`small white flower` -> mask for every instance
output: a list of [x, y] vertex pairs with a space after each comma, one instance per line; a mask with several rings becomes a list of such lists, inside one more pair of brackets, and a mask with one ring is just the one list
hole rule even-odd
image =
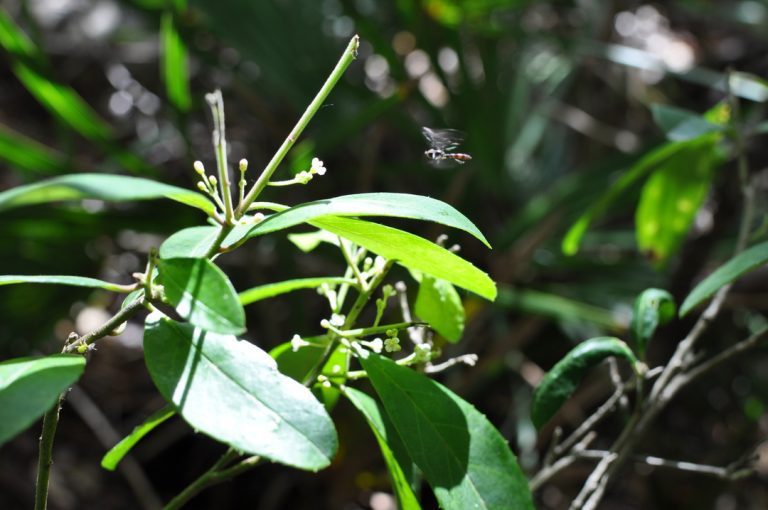
[[331, 317], [330, 322], [331, 325], [335, 327], [341, 327], [345, 324], [346, 319], [345, 315], [333, 313]]
[[431, 350], [431, 346], [427, 344], [417, 344], [414, 350], [415, 358], [416, 362], [425, 362], [430, 360], [432, 351]]
[[295, 334], [290, 341], [292, 350], [293, 352], [297, 352], [301, 347], [304, 347], [310, 345], [307, 341], [303, 340], [298, 334]]
[[197, 160], [193, 163], [193, 167], [195, 171], [195, 172], [202, 176], [206, 173], [205, 172], [204, 166], [202, 162], [198, 160]]
[[311, 164], [310, 173], [320, 175], [320, 176], [325, 175], [326, 171], [323, 161], [318, 158], [313, 158]]
[[248, 163], [247, 159], [244, 158], [240, 160], [239, 165], [239, 171], [245, 173], [248, 167]]
[[365, 344], [374, 352], [378, 354], [381, 353], [382, 350], [384, 346], [384, 342], [380, 337], [379, 339], [378, 337], [373, 340]]
[[384, 342], [384, 350], [387, 352], [397, 352], [401, 350], [400, 342], [398, 337], [388, 337]]

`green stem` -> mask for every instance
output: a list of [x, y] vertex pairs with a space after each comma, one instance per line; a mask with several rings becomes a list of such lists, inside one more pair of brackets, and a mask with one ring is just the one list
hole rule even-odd
[[125, 322], [144, 306], [144, 299], [137, 299], [121, 310], [99, 328], [69, 344], [64, 347], [62, 352], [67, 353], [72, 353], [77, 351], [79, 347], [90, 345], [102, 338], [108, 335], [120, 325]]
[[206, 95], [213, 117], [214, 124], [213, 141], [216, 157], [217, 164], [219, 185], [224, 204], [224, 208], [225, 220], [227, 224], [232, 224], [234, 216], [231, 194], [231, 187], [226, 152], [225, 123], [224, 106], [221, 91], [218, 89], [212, 93]]
[[235, 213], [238, 218], [247, 211], [250, 205], [266, 187], [271, 177], [310, 121], [323, 104], [330, 93], [353, 60], [356, 58], [359, 45], [359, 36], [355, 35], [350, 41], [346, 49], [328, 78], [289, 134], [272, 158], [245, 197], [244, 201], [239, 204]]
[[[381, 284], [391, 268], [394, 264], [394, 260], [388, 260], [382, 269], [369, 284], [367, 290], [361, 291], [347, 316], [345, 324], [341, 327], [346, 330], [351, 329], [364, 307], [370, 299], [377, 287]], [[331, 356], [338, 345], [341, 337], [335, 334], [331, 334], [325, 350], [321, 358], [312, 369], [303, 382], [306, 387], [310, 387], [315, 383], [323, 368]]]
[[371, 327], [346, 330], [336, 330], [334, 327], [334, 332], [339, 336], [346, 338], [361, 337], [384, 333], [391, 329], [401, 330], [416, 326], [426, 326], [429, 324], [425, 322], [401, 322]]
[[53, 463], [52, 456], [53, 444], [59, 418], [59, 413], [66, 393], [62, 393], [57, 400], [54, 406], [44, 415], [42, 431], [39, 442], [39, 452], [34, 510], [45, 510], [47, 507], [47, 500], [51, 467]]

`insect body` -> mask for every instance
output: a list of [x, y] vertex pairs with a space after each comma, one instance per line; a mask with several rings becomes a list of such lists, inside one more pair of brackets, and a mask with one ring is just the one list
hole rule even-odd
[[453, 152], [459, 145], [463, 141], [464, 137], [462, 133], [458, 131], [450, 129], [433, 129], [426, 127], [422, 127], [422, 133], [426, 139], [430, 147], [424, 154], [432, 162], [436, 164], [449, 161], [453, 161], [457, 163], [462, 164], [472, 159], [471, 155], [465, 153]]

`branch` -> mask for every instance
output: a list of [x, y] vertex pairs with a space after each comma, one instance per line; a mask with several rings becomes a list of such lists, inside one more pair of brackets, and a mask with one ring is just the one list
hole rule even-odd
[[270, 178], [310, 121], [323, 104], [329, 94], [356, 56], [359, 45], [359, 36], [355, 35], [350, 41], [346, 49], [328, 78], [287, 137], [272, 158], [236, 210], [235, 216], [239, 217], [247, 211], [250, 205], [254, 201], [267, 185]]

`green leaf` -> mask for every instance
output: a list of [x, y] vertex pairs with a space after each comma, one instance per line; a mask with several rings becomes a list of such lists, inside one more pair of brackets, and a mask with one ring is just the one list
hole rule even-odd
[[161, 393], [193, 428], [248, 454], [261, 456], [299, 469], [318, 470], [329, 465], [337, 449], [337, 438], [333, 423], [324, 408], [305, 386], [279, 373], [273, 358], [253, 344], [230, 335], [216, 334], [173, 321], [155, 313], [147, 318], [144, 338], [145, 358], [151, 377]]
[[0, 158], [16, 168], [32, 173], [53, 174], [60, 174], [69, 170], [69, 166], [64, 155], [34, 140], [12, 130], [6, 126], [0, 125]]
[[707, 133], [720, 132], [725, 130], [726, 126], [711, 122], [704, 117], [695, 112], [667, 105], [653, 104], [651, 108], [654, 120], [659, 127], [663, 130], [667, 138], [672, 141], [683, 141], [697, 138]]
[[104, 141], [110, 139], [112, 135], [110, 127], [88, 106], [76, 92], [69, 87], [60, 84], [48, 79], [40, 70], [44, 58], [41, 53], [5, 12], [0, 11], [0, 44], [13, 56], [12, 67], [15, 74], [34, 97], [48, 110], [87, 138]]
[[59, 275], [2, 275], [0, 278], [0, 286], [4, 285], [24, 283], [54, 284], [103, 289], [116, 292], [126, 292], [125, 287], [112, 283], [92, 278], [75, 276]]
[[735, 256], [708, 276], [695, 287], [683, 302], [680, 308], [680, 317], [684, 316], [701, 303], [710, 297], [721, 288], [747, 273], [768, 263], [768, 242], [763, 242], [744, 251]]
[[151, 415], [141, 424], [135, 427], [133, 431], [119, 442], [104, 455], [101, 462], [101, 466], [105, 469], [110, 471], [114, 471], [118, 464], [141, 439], [165, 421], [176, 414], [175, 409], [170, 405], [166, 405]]
[[308, 253], [314, 250], [322, 242], [326, 242], [338, 246], [338, 237], [323, 230], [319, 230], [313, 232], [292, 234], [288, 234], [287, 238], [297, 247], [304, 252]]
[[369, 353], [359, 359], [381, 401], [384, 409], [413, 461], [422, 471], [433, 490], [441, 507], [447, 510], [462, 510], [470, 508], [497, 509], [534, 509], [527, 482], [514, 456], [505, 440], [486, 418], [471, 405], [440, 384], [414, 371], [376, 354]]
[[287, 209], [271, 216], [254, 226], [240, 226], [235, 228], [225, 240], [225, 246], [234, 245], [242, 240], [289, 228], [302, 223], [311, 223], [315, 219], [326, 216], [378, 216], [408, 218], [434, 222], [462, 230], [474, 236], [490, 248], [490, 245], [483, 235], [471, 221], [453, 207], [443, 202], [425, 196], [397, 193], [368, 193], [343, 196], [301, 204]]
[[191, 103], [187, 63], [187, 49], [177, 30], [173, 11], [169, 10], [162, 14], [160, 31], [162, 66], [162, 76], [165, 83], [167, 96], [176, 107], [183, 112], [189, 111]]
[[658, 326], [668, 323], [675, 315], [676, 308], [674, 300], [671, 294], [665, 290], [661, 289], [650, 288], [643, 291], [635, 300], [630, 328], [636, 347], [636, 351], [640, 359], [645, 359], [646, 346], [653, 336]]
[[460, 340], [463, 333], [465, 321], [465, 313], [462, 301], [457, 291], [449, 282], [426, 275], [422, 275], [414, 309], [417, 316], [429, 323], [432, 328], [450, 342], [456, 343]]
[[324, 284], [334, 285], [346, 283], [354, 283], [354, 281], [341, 277], [332, 277], [321, 277], [294, 279], [258, 286], [244, 291], [239, 294], [240, 303], [243, 305], [248, 305], [260, 300], [269, 298], [301, 289], [317, 288]]
[[220, 333], [238, 334], [245, 331], [245, 314], [235, 290], [225, 273], [209, 260], [200, 258], [173, 258], [159, 260], [158, 267], [160, 281], [164, 285], [166, 297], [180, 315], [192, 324], [205, 330]]
[[617, 179], [615, 183], [577, 219], [564, 236], [561, 247], [562, 252], [567, 255], [575, 255], [578, 251], [580, 242], [590, 225], [609, 208], [611, 204], [615, 201], [633, 185], [658, 165], [680, 151], [690, 143], [690, 142], [672, 142], [666, 143], [650, 151], [641, 158]]
[[509, 308], [523, 312], [542, 315], [554, 318], [558, 320], [572, 321], [574, 320], [587, 321], [608, 329], [617, 330], [625, 328], [614, 316], [610, 310], [567, 298], [557, 294], [529, 289], [518, 288], [509, 286], [501, 286], [496, 304], [500, 306]]
[[611, 337], [597, 337], [585, 341], [578, 345], [562, 358], [544, 377], [534, 391], [531, 406], [531, 417], [534, 425], [538, 430], [549, 421], [576, 389], [584, 374], [588, 369], [596, 365], [606, 358], [611, 356], [622, 357], [631, 363], [635, 372], [639, 370], [638, 361], [629, 347], [621, 340]]
[[338, 235], [387, 259], [396, 261], [403, 266], [447, 281], [492, 301], [496, 295], [496, 284], [483, 272], [467, 261], [438, 245], [418, 236], [396, 229], [378, 224], [350, 218], [336, 217], [326, 217], [313, 220], [312, 225]]
[[87, 199], [96, 199], [108, 201], [126, 201], [168, 198], [212, 214], [214, 210], [213, 204], [201, 194], [193, 191], [142, 178], [94, 173], [92, 174], [72, 174], [10, 189], [0, 193], [0, 211], [18, 207], [60, 201], [67, 201]]
[[684, 240], [700, 206], [708, 195], [716, 167], [722, 160], [717, 150], [716, 139], [708, 137], [683, 148], [670, 157], [652, 174], [643, 187], [635, 218], [638, 248], [650, 256], [651, 260], [659, 264], [666, 262], [671, 255], [675, 253]]
[[169, 236], [161, 245], [159, 251], [160, 257], [165, 259], [182, 257], [199, 258], [205, 257], [218, 236], [219, 232], [219, 227], [207, 226], [198, 226], [183, 229]]
[[56, 404], [60, 394], [77, 381], [83, 372], [86, 362], [84, 356], [57, 354], [39, 358], [18, 358], [0, 362], [0, 444], [3, 444], [27, 428]]
[[343, 387], [343, 393], [347, 398], [364, 416], [374, 434], [391, 477], [393, 487], [398, 503], [398, 509], [403, 510], [420, 510], [421, 506], [411, 487], [410, 481], [412, 477], [413, 464], [405, 449], [401, 439], [385, 412], [373, 398], [358, 390], [348, 387]]

